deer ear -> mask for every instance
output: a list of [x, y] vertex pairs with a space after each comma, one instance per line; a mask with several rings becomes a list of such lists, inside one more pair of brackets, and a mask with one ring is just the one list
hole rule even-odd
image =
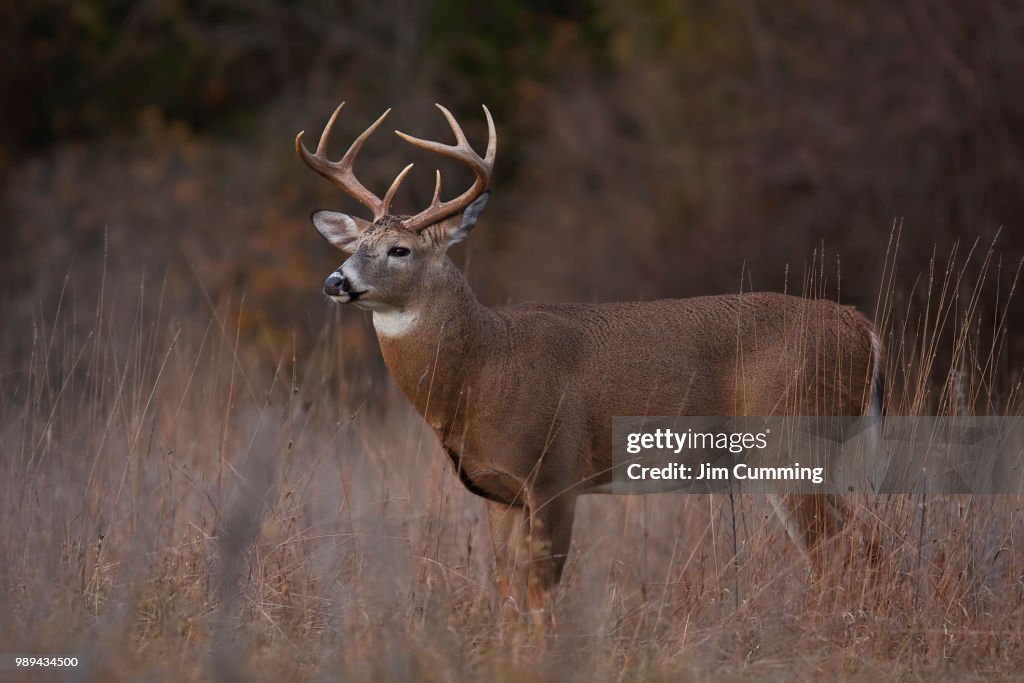
[[460, 242], [466, 238], [485, 208], [490, 195], [490, 190], [487, 190], [464, 210], [460, 220], [456, 222], [457, 217], [442, 223], [445, 249]]
[[362, 219], [337, 212], [322, 210], [313, 213], [311, 219], [318, 232], [330, 243], [341, 250], [350, 251], [362, 232], [369, 228], [372, 224]]

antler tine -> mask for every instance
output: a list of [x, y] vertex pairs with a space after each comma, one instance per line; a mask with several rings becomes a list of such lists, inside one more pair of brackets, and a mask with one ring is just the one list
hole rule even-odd
[[493, 165], [496, 157], [497, 137], [495, 126], [492, 116], [486, 105], [482, 105], [488, 125], [488, 144], [485, 156], [485, 162], [489, 169], [493, 169]]
[[395, 130], [398, 136], [415, 146], [464, 163], [472, 169], [476, 177], [471, 188], [456, 198], [446, 202], [440, 202], [440, 175], [438, 171], [434, 198], [429, 208], [404, 221], [409, 230], [420, 230], [441, 220], [462, 211], [485, 191], [489, 183], [496, 154], [497, 137], [492, 117], [485, 106], [484, 109], [488, 124], [488, 142], [486, 156], [482, 159], [473, 149], [455, 118], [450, 111], [438, 103], [437, 108], [441, 111], [447, 120], [456, 138], [456, 145], [450, 145], [417, 138]]
[[382, 202], [381, 215], [385, 215], [389, 213], [391, 203], [399, 187], [406, 176], [413, 167], [415, 165], [411, 163], [404, 168], [394, 180], [392, 184], [386, 193]]
[[443, 113], [456, 137], [458, 147], [470, 147], [469, 143], [461, 127], [455, 118], [449, 110], [438, 103], [434, 105]]
[[436, 170], [436, 176], [435, 189], [431, 205], [431, 209], [440, 205], [441, 177], [440, 170]]
[[335, 110], [325, 126], [318, 143], [316, 153], [310, 153], [302, 142], [304, 131], [297, 133], [295, 144], [297, 153], [309, 167], [332, 182], [342, 190], [371, 210], [375, 220], [387, 214], [391, 199], [409, 169], [408, 167], [396, 178], [388, 192], [387, 198], [383, 201], [376, 195], [365, 187], [354, 175], [352, 167], [356, 157], [367, 139], [379, 126], [390, 112], [390, 108], [356, 138], [340, 161], [332, 162], [326, 157], [326, 149], [336, 121], [346, 102], [342, 102]]
[[368, 138], [380, 125], [389, 114], [392, 108], [388, 108], [382, 115], [361, 134], [355, 139], [338, 164], [343, 166], [347, 165], [350, 171], [355, 158]]
[[[317, 156], [323, 156], [325, 151], [336, 120], [346, 103], [345, 101], [342, 101], [333, 112], [320, 136], [316, 152]], [[301, 137], [302, 132], [298, 133]]]

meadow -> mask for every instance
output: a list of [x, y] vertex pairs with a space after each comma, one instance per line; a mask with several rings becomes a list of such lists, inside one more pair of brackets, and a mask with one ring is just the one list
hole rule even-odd
[[[3, 369], [0, 387], [0, 641], [9, 653], [74, 654], [82, 661], [76, 672], [3, 673], [8, 680], [496, 680], [844, 679], [849, 680], [1014, 679], [1024, 664], [1024, 511], [1019, 497], [910, 495], [851, 497], [861, 520], [884, 548], [877, 564], [847, 535], [836, 540], [825, 575], [811, 575], [762, 496], [709, 495], [585, 496], [580, 502], [572, 551], [557, 601], [557, 629], [538, 641], [524, 625], [501, 620], [490, 580], [493, 560], [483, 503], [463, 489], [428, 428], [376, 366], [351, 347], [351, 324], [370, 326], [360, 312], [334, 308], [312, 344], [281, 345], [275, 355], [246, 339], [244, 289], [207, 303], [203, 315], [175, 313], [158, 277], [134, 281], [136, 304], [129, 314], [108, 304], [115, 289], [126, 290], [131, 277], [102, 268], [94, 297], [79, 295], [73, 267], [52, 305], [38, 306], [31, 329], [4, 330], [24, 343], [24, 364]], [[975, 243], [933, 261], [931, 269], [906, 287], [890, 267], [880, 285], [875, 317], [889, 348], [888, 414], [1021, 414], [1020, 374], [1007, 360], [1006, 314], [1014, 304], [1015, 276], [993, 305], [979, 308], [982, 284], [999, 262], [988, 245]], [[817, 259], [791, 288], [812, 297], [827, 290], [824, 259]], [[900, 237], [895, 231], [883, 259], [890, 265]]]

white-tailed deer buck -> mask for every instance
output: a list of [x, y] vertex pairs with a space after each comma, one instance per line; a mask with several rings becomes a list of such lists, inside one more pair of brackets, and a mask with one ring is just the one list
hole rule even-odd
[[[371, 311], [384, 360], [394, 380], [437, 435], [464, 486], [486, 500], [500, 590], [519, 605], [541, 610], [560, 578], [570, 544], [576, 497], [608, 489], [612, 460], [612, 417], [635, 415], [859, 415], [879, 405], [882, 349], [869, 321], [853, 308], [769, 292], [597, 305], [528, 303], [499, 309], [482, 305], [445, 251], [468, 235], [486, 206], [497, 143], [493, 119], [484, 106], [489, 135], [485, 156], [476, 154], [450, 111], [438, 105], [455, 134], [455, 146], [398, 135], [413, 145], [466, 164], [476, 176], [472, 187], [454, 199], [442, 202], [440, 172], [431, 206], [414, 216], [392, 215], [389, 205], [411, 165], [404, 168], [381, 200], [357, 180], [351, 167], [363, 143], [382, 122], [387, 112], [360, 135], [338, 162], [327, 160], [326, 147], [343, 102], [328, 121], [314, 154], [296, 137], [296, 150], [307, 165], [371, 210], [373, 222], [333, 211], [316, 211], [311, 220], [324, 238], [351, 256], [326, 280], [323, 290], [331, 299]], [[832, 495], [794, 495], [773, 501], [791, 536], [812, 560], [825, 539], [841, 530], [849, 517], [846, 504]]]

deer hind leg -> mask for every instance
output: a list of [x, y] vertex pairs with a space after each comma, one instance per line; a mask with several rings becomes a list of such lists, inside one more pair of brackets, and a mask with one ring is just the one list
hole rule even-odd
[[847, 525], [851, 517], [849, 506], [838, 496], [827, 494], [789, 494], [768, 496], [772, 504], [788, 533], [812, 568], [820, 575], [825, 568], [830, 539], [838, 535]]

